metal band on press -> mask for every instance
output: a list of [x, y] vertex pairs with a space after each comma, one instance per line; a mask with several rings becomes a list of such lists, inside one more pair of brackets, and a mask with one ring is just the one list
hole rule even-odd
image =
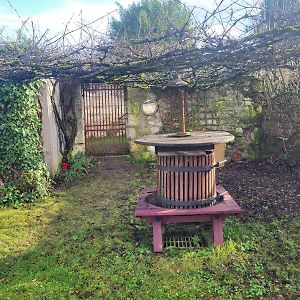
[[207, 206], [221, 202], [223, 200], [223, 196], [217, 195], [218, 196], [207, 198], [208, 199], [199, 200], [183, 201], [185, 200], [179, 201], [181, 200], [173, 200], [162, 198], [157, 199], [157, 204], [165, 206], [166, 205], [181, 207], [200, 206], [200, 207]]
[[170, 166], [166, 166], [158, 165], [157, 168], [162, 171], [182, 172], [199, 172], [208, 171], [216, 167], [218, 165], [209, 164], [211, 165], [199, 166], [194, 167]]

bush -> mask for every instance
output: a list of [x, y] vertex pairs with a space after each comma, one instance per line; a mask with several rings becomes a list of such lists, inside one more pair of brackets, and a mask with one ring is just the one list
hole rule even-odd
[[74, 157], [70, 159], [69, 164], [69, 168], [66, 170], [59, 169], [58, 173], [55, 177], [55, 181], [58, 182], [70, 182], [82, 177], [83, 175], [87, 173], [89, 168], [91, 167], [91, 163], [92, 159], [91, 158], [86, 156], [83, 152], [78, 152]]
[[131, 152], [129, 155], [129, 160], [131, 163], [139, 165], [144, 167], [148, 167], [152, 166], [156, 164], [156, 158], [152, 155], [136, 155], [136, 153], [132, 154]]
[[17, 205], [23, 202], [30, 202], [48, 193], [49, 181], [49, 176], [44, 162], [40, 136], [41, 128], [41, 121], [39, 115], [40, 112], [38, 104], [38, 82], [27, 84], [14, 84], [0, 83], [0, 137], [1, 141], [0, 146], [0, 178], [3, 183], [0, 189], [0, 205]]
[[280, 154], [282, 155], [278, 156], [275, 162], [278, 167], [284, 169], [293, 169], [297, 166], [297, 162], [295, 157], [291, 155], [285, 154]]

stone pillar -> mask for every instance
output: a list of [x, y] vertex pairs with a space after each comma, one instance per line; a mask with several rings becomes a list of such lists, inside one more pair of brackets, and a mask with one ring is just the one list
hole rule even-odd
[[[51, 100], [51, 96], [53, 92], [53, 86], [54, 80], [45, 80], [42, 85], [40, 89], [41, 96], [40, 97], [40, 101], [42, 108], [42, 138], [44, 153], [44, 159], [48, 166], [48, 170], [52, 176], [55, 174], [61, 161], [62, 157], [59, 150], [59, 146], [58, 129], [56, 123], [52, 105]], [[57, 83], [55, 90], [54, 99], [57, 104], [59, 103], [59, 86]]]
[[73, 152], [73, 156], [74, 155], [79, 152], [84, 152], [85, 150], [85, 145], [84, 124], [84, 116], [83, 99], [82, 94], [81, 83], [80, 82], [76, 82], [75, 91], [75, 114], [77, 121], [77, 134], [75, 140]]

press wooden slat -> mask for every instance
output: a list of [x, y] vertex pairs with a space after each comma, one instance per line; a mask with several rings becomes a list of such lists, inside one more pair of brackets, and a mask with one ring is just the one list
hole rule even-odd
[[[169, 194], [168, 199], [173, 199], [174, 201], [174, 177], [173, 172], [168, 172], [168, 179], [167, 183], [168, 185], [167, 189], [169, 190]], [[167, 164], [170, 166], [172, 166], [174, 162], [172, 157], [167, 157]], [[167, 207], [171, 208], [175, 207], [170, 205]]]
[[[189, 172], [189, 201], [192, 200], [193, 200], [194, 189], [193, 182], [194, 184], [193, 172]], [[189, 156], [189, 162], [191, 167], [193, 167], [194, 166], [193, 157], [191, 156]]]
[[[193, 181], [194, 191], [193, 200], [197, 200], [198, 198], [198, 188], [199, 190], [198, 181], [198, 177], [197, 172], [195, 172], [193, 173], [193, 177], [194, 183]], [[193, 158], [194, 166], [198, 166], [197, 156], [194, 156]], [[196, 208], [196, 206], [193, 207]]]
[[[159, 170], [160, 174], [160, 180], [161, 184], [160, 189], [160, 197], [161, 199], [164, 195], [164, 191], [165, 187], [164, 182], [164, 176], [163, 172]], [[160, 164], [162, 167], [163, 163], [163, 159], [165, 158], [161, 157], [160, 160]]]
[[[209, 196], [209, 189], [208, 182], [209, 178], [209, 174], [206, 170], [205, 175], [205, 181], [206, 191], [205, 198], [208, 198]], [[205, 165], [206, 164], [208, 164], [209, 160], [209, 156], [207, 154], [206, 159]]]
[[[167, 198], [167, 188], [166, 190], [167, 186], [167, 171], [163, 171], [164, 183], [164, 198]], [[163, 159], [163, 166], [166, 166], [167, 165], [166, 161], [167, 159], [165, 156]]]
[[[157, 181], [157, 189], [158, 197], [160, 197], [161, 186], [160, 177], [160, 171], [157, 167], [157, 173], [156, 171], [157, 175], [156, 177]], [[160, 163], [160, 159], [161, 159], [158, 155], [157, 158], [157, 164], [159, 167]]]
[[[160, 170], [161, 176], [161, 183], [162, 187], [161, 192], [161, 198], [164, 198], [165, 194], [164, 195], [165, 191], [165, 171]], [[161, 156], [160, 165], [163, 166], [164, 164], [164, 159], [166, 158], [162, 157]]]
[[[215, 168], [213, 168], [212, 171], [212, 192], [213, 196], [217, 196], [215, 194]], [[212, 155], [212, 164], [215, 165], [215, 155]]]
[[[213, 171], [212, 179], [213, 191], [213, 195], [216, 196], [216, 170], [215, 168], [211, 171]], [[216, 164], [215, 154], [213, 157], [213, 164]]]
[[[180, 200], [184, 200], [184, 176], [184, 172], [180, 172], [180, 180], [179, 178], [180, 184], [180, 191], [179, 198]], [[181, 156], [180, 155], [179, 166], [183, 167], [184, 165], [184, 158], [185, 157]]]
[[[170, 172], [166, 171], [165, 170], [166, 176], [166, 180], [167, 192], [166, 199], [170, 199], [171, 197], [171, 179]], [[170, 164], [170, 160], [167, 156], [165, 159], [165, 166], [171, 165]]]
[[[188, 201], [189, 201], [193, 200], [194, 186], [193, 187], [194, 182], [193, 177], [193, 172], [189, 172], [189, 197]], [[189, 163], [191, 167], [194, 167], [193, 158], [193, 156], [189, 156]], [[188, 208], [193, 208], [193, 206], [189, 206]]]
[[[178, 201], [179, 199], [179, 172], [175, 171], [177, 172], [173, 172], [175, 173], [175, 184], [174, 182], [175, 188], [174, 188], [175, 190], [175, 200]], [[174, 159], [174, 166], [177, 167], [179, 166], [179, 160], [177, 156], [175, 156]]]
[[[204, 172], [200, 171], [202, 172], [198, 172], [200, 173], [200, 179], [199, 183], [201, 184], [201, 195], [200, 199], [204, 199], [205, 197], [205, 181]], [[203, 165], [205, 160], [205, 157], [202, 155], [200, 158], [200, 164]]]
[[[214, 196], [213, 189], [213, 174], [214, 170], [213, 168], [210, 172], [210, 192], [212, 198]], [[213, 154], [211, 154], [211, 163], [213, 166]]]
[[[171, 193], [169, 198], [167, 198], [171, 200], [174, 199], [175, 196], [174, 191], [174, 172], [169, 172], [171, 179], [170, 178]], [[173, 167], [174, 165], [174, 159], [173, 157], [169, 157], [170, 164], [169, 165]]]
[[[211, 174], [212, 176], [212, 170], [210, 170], [209, 173], [209, 194], [210, 196], [208, 197], [212, 197], [212, 179]], [[212, 154], [210, 154], [209, 161], [211, 165], [212, 163]]]
[[[200, 172], [197, 172], [197, 177], [198, 181], [197, 179], [198, 185], [198, 199], [201, 199], [202, 197], [202, 189], [203, 191], [202, 184], [202, 172], [198, 171]], [[201, 165], [202, 160], [202, 156], [198, 156], [197, 159], [198, 166], [199, 165]]]
[[[172, 187], [172, 177], [170, 172], [169, 171], [168, 184], [167, 182], [168, 186], [163, 188], [167, 189], [167, 199], [171, 199], [172, 191], [171, 193]], [[169, 165], [171, 165], [171, 160], [170, 158], [166, 158], [168, 162]], [[167, 207], [169, 207], [168, 205]]]
[[[209, 171], [207, 171], [207, 182], [208, 196], [206, 197], [210, 198], [211, 196], [211, 170]], [[208, 164], [211, 165], [211, 154], [209, 154], [208, 157]]]
[[[186, 171], [184, 174], [184, 200], [187, 201], [188, 199], [188, 174]], [[188, 160], [188, 156], [185, 156], [184, 159], [184, 163], [185, 167], [188, 167], [189, 165]]]

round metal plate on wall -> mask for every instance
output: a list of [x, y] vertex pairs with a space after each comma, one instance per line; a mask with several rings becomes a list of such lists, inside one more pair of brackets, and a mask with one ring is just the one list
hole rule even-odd
[[157, 112], [159, 108], [158, 103], [154, 100], [150, 99], [146, 99], [142, 104], [142, 111], [145, 115], [149, 116], [153, 115]]

